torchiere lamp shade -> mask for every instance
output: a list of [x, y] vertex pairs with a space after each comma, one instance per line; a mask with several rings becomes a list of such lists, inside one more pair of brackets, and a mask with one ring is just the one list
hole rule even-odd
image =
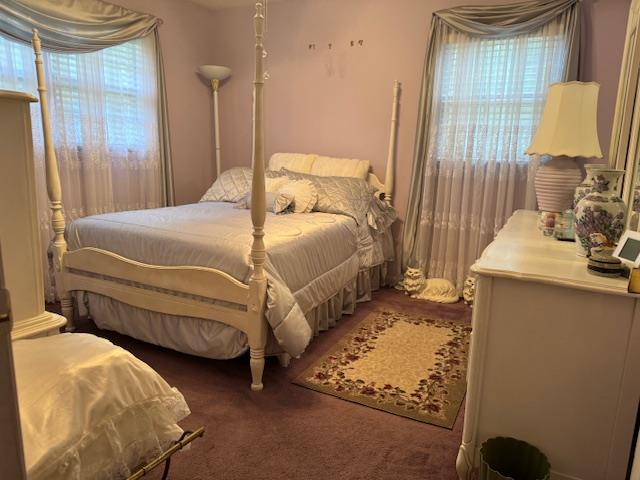
[[203, 65], [198, 67], [198, 72], [204, 77], [209, 80], [216, 80], [221, 81], [227, 79], [231, 74], [231, 70], [229, 67], [214, 65]]

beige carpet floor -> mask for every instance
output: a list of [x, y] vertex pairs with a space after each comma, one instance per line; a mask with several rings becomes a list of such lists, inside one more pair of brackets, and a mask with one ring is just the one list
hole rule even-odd
[[[470, 309], [463, 304], [439, 305], [411, 299], [390, 288], [376, 293], [373, 301], [359, 305], [355, 314], [343, 317], [336, 327], [319, 335], [299, 360], [293, 360], [289, 369], [282, 369], [274, 358], [267, 361], [264, 378], [265, 390], [258, 394], [251, 392], [248, 359], [244, 357], [229, 361], [217, 361], [194, 357], [140, 342], [118, 334], [97, 330], [93, 325], [85, 325], [82, 330], [102, 336], [127, 349], [157, 370], [170, 383], [184, 394], [192, 413], [182, 424], [186, 428], [207, 427], [205, 437], [196, 441], [191, 449], [174, 456], [170, 480], [334, 480], [457, 480], [455, 461], [461, 439], [463, 414], [459, 414], [452, 431], [360, 405], [294, 385], [292, 381], [372, 312], [381, 308], [470, 322]], [[150, 480], [160, 480], [161, 470], [146, 477]]]

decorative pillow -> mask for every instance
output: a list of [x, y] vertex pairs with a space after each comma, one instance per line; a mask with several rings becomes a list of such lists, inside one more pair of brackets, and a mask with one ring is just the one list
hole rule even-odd
[[287, 170], [302, 173], [311, 173], [311, 170], [317, 155], [312, 154], [292, 153], [274, 153], [269, 160], [268, 168], [269, 170], [276, 171], [286, 168]]
[[293, 201], [294, 213], [308, 213], [312, 211], [318, 200], [318, 193], [314, 184], [310, 180], [302, 179], [300, 180], [289, 180], [284, 186], [280, 188], [279, 193], [286, 194], [293, 197]]
[[[267, 211], [277, 214], [284, 213], [290, 213], [293, 209], [292, 204], [294, 200], [293, 196], [286, 193], [274, 192], [266, 192], [265, 201]], [[236, 204], [235, 208], [246, 209], [250, 209], [252, 196], [251, 192], [249, 192]]]
[[359, 178], [366, 180], [368, 176], [370, 164], [369, 160], [363, 160], [342, 158], [338, 158], [323, 156], [317, 156], [311, 168], [310, 174], [320, 176], [352, 177]]
[[288, 179], [285, 177], [265, 177], [265, 188], [266, 192], [276, 192], [288, 182]]
[[375, 190], [364, 180], [360, 178], [310, 175], [292, 172], [283, 169], [282, 173], [292, 180], [309, 180], [316, 188], [318, 197], [314, 209], [321, 212], [348, 215], [361, 224], [367, 225], [367, 215], [374, 197], [373, 194]]
[[368, 224], [376, 235], [386, 232], [388, 229], [397, 218], [397, 213], [394, 208], [381, 199], [374, 195], [367, 216]]
[[251, 188], [252, 174], [252, 169], [247, 167], [235, 167], [221, 173], [220, 177], [218, 178], [200, 200], [201, 202], [206, 201], [238, 202]]

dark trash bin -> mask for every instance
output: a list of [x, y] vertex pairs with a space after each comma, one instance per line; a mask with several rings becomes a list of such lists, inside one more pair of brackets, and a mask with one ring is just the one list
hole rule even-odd
[[537, 448], [523, 441], [507, 437], [496, 437], [488, 440], [482, 444], [481, 451], [480, 480], [550, 480], [550, 465], [545, 455]]

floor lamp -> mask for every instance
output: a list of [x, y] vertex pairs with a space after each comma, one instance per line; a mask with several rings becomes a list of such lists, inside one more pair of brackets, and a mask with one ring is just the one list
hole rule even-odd
[[220, 152], [219, 112], [218, 107], [218, 93], [220, 82], [231, 76], [231, 69], [227, 67], [214, 65], [203, 65], [198, 68], [199, 73], [205, 78], [210, 81], [213, 93], [214, 109], [214, 122], [216, 165], [216, 179], [220, 176], [221, 165]]

